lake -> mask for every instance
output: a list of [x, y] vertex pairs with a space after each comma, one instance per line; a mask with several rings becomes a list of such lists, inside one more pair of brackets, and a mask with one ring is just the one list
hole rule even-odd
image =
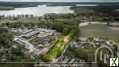
[[43, 5], [39, 5], [36, 7], [28, 7], [20, 8], [16, 8], [13, 10], [0, 10], [0, 15], [11, 16], [24, 15], [30, 15], [39, 16], [43, 16], [44, 14], [51, 13], [58, 13], [56, 14], [62, 13], [63, 14], [68, 13], [72, 13], [75, 11], [71, 10], [70, 11], [70, 6], [49, 6]]

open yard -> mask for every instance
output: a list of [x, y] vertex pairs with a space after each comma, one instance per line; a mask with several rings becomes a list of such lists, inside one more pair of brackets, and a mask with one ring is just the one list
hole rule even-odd
[[113, 30], [108, 26], [104, 24], [90, 24], [90, 25], [83, 27], [80, 28], [81, 36], [86, 37], [101, 37], [105, 38], [116, 41], [119, 43], [119, 30]]
[[51, 47], [47, 53], [47, 54], [44, 55], [44, 59], [47, 61], [53, 61], [51, 60], [55, 59], [60, 56], [68, 45], [69, 41], [73, 38], [71, 38], [74, 33], [72, 32], [70, 32], [67, 36], [63, 36], [59, 38], [59, 39], [55, 41], [53, 46]]

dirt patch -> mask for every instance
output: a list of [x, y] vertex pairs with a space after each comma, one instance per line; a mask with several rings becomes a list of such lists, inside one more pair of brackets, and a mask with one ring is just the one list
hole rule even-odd
[[70, 36], [69, 38], [69, 36], [65, 36], [64, 39], [64, 43], [68, 43], [69, 41]]

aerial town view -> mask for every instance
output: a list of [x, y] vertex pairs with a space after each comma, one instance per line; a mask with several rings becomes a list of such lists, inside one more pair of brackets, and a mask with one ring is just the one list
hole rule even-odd
[[0, 67], [113, 67], [118, 67], [119, 61], [119, 8], [119, 0], [0, 0]]

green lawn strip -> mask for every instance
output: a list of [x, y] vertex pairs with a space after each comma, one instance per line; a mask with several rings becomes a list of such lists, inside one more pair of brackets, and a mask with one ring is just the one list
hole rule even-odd
[[[44, 58], [50, 61], [51, 60], [56, 58], [59, 57], [64, 50], [67, 46], [68, 45], [64, 43], [64, 37], [66, 36], [63, 36], [59, 38], [56, 42], [52, 48], [51, 46], [51, 49], [46, 53], [48, 54], [44, 55]], [[67, 36], [71, 37], [70, 38], [70, 40], [73, 35], [73, 32], [70, 32]]]
[[63, 39], [61, 39], [59, 40], [58, 41], [60, 42], [56, 43], [57, 44], [52, 47], [54, 48], [51, 48], [48, 52], [46, 56], [45, 54], [46, 58], [51, 59], [58, 57], [56, 56], [58, 55], [62, 52], [64, 48], [60, 48], [65, 45], [63, 45], [63, 42], [59, 41], [62, 40]]

